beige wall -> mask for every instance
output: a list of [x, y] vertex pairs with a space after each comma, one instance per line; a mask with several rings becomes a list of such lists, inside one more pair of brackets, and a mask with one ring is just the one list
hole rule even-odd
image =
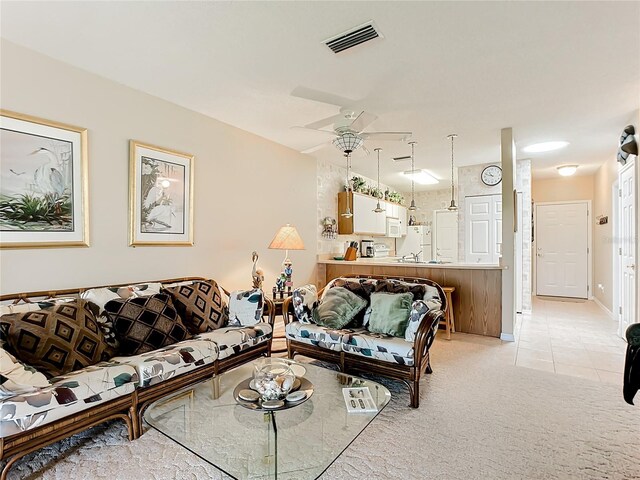
[[[260, 263], [266, 274], [265, 288], [271, 289], [285, 252], [266, 249], [278, 227], [288, 222], [297, 226], [308, 250], [289, 252], [294, 265], [294, 282], [298, 284], [314, 278], [316, 255], [316, 162], [312, 158], [202, 115], [75, 68], [2, 40], [0, 47], [2, 58], [0, 101], [2, 108], [88, 128], [91, 247], [1, 251], [1, 293], [8, 293], [28, 290], [55, 289], [191, 275], [213, 276], [230, 289], [250, 286], [251, 253], [255, 249], [261, 254]], [[128, 247], [128, 142], [130, 138], [195, 155], [195, 247]]]
[[558, 175], [558, 178], [532, 179], [532, 198], [535, 203], [580, 200], [593, 200], [594, 196], [594, 175], [587, 175], [566, 177], [562, 177]]
[[[614, 241], [613, 228], [614, 223], [613, 212], [613, 185], [617, 181], [618, 171], [618, 163], [613, 155], [599, 169], [594, 176], [593, 229], [593, 252], [594, 268], [593, 272], [594, 286], [594, 295], [608, 310], [613, 311], [613, 245]], [[609, 216], [609, 223], [602, 225], [595, 224], [597, 216]]]

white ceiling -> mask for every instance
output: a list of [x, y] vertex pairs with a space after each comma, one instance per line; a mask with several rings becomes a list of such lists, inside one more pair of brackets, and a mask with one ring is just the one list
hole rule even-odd
[[[416, 142], [416, 168], [425, 168], [444, 180], [436, 188], [445, 188], [450, 154], [446, 134], [457, 132], [456, 164], [467, 165], [499, 161], [500, 128], [513, 127], [520, 157], [532, 158], [535, 177], [556, 176], [555, 165], [577, 163], [581, 174], [592, 173], [606, 159], [615, 154], [619, 133], [640, 106], [640, 2], [137, 2], [0, 2], [1, 34], [4, 38], [76, 66], [223, 121], [301, 151], [323, 141], [317, 135], [290, 129], [338, 113], [339, 107], [291, 96], [295, 88], [311, 89], [350, 99], [350, 107], [375, 113], [379, 117], [367, 131], [412, 130]], [[385, 37], [336, 56], [321, 41], [372, 19]], [[404, 191], [410, 186], [397, 172], [410, 166], [393, 164], [390, 157], [410, 154], [410, 147], [400, 142], [368, 142], [368, 148], [382, 147], [382, 181]], [[522, 154], [519, 150], [530, 143], [561, 139], [572, 143], [566, 149], [550, 154]], [[375, 156], [354, 159], [354, 170], [375, 177]], [[319, 158], [342, 164], [344, 160], [336, 149], [329, 145], [313, 154]]]

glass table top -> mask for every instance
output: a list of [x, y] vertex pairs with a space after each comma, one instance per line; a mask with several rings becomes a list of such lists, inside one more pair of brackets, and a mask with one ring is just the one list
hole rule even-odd
[[[150, 405], [144, 415], [145, 421], [154, 428], [235, 479], [314, 479], [319, 477], [390, 401], [390, 392], [382, 384], [313, 365], [287, 361], [305, 368], [304, 377], [313, 383], [314, 391], [311, 397], [297, 407], [275, 412], [267, 412], [250, 410], [237, 404], [233, 395], [234, 388], [242, 381], [252, 377], [255, 360], [213, 378], [181, 390]], [[347, 413], [342, 388], [367, 386], [379, 411], [370, 413]]]

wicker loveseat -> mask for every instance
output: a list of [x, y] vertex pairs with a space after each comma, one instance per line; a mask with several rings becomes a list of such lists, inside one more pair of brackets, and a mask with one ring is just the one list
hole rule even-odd
[[[119, 419], [126, 423], [130, 441], [142, 435], [142, 414], [150, 403], [177, 390], [220, 373], [261, 356], [270, 356], [275, 309], [273, 302], [263, 295], [264, 305], [262, 318], [253, 326], [228, 326], [197, 335], [192, 338], [135, 356], [120, 356], [50, 379], [46, 386], [13, 392], [6, 388], [8, 384], [3, 377], [0, 402], [0, 460], [6, 462], [0, 475], [0, 480], [5, 480], [9, 470], [16, 460], [43, 447], [108, 420]], [[32, 306], [36, 311], [39, 302], [50, 301], [63, 297], [80, 297], [88, 288], [3, 295], [0, 299], [5, 306], [10, 304], [16, 307]], [[200, 277], [189, 277], [157, 281], [152, 283], [186, 285], [207, 280]], [[10, 357], [2, 348], [3, 359]], [[109, 285], [113, 288], [130, 286], [126, 285]], [[220, 288], [228, 297], [229, 292]]]
[[[376, 281], [394, 281], [394, 290], [399, 291], [405, 287], [409, 289], [416, 285], [427, 286], [434, 300], [427, 312], [412, 319], [419, 322], [411, 336], [411, 341], [401, 338], [369, 332], [364, 326], [356, 324], [339, 330], [334, 330], [310, 323], [301, 323], [293, 313], [292, 296], [283, 303], [283, 313], [289, 358], [293, 358], [297, 354], [337, 364], [343, 372], [367, 372], [382, 375], [403, 381], [408, 385], [410, 394], [410, 405], [415, 408], [419, 407], [420, 396], [419, 383], [422, 372], [431, 373], [429, 349], [434, 339], [440, 321], [444, 319], [446, 304], [445, 294], [440, 286], [431, 280], [419, 278], [351, 275], [335, 279], [317, 293], [320, 300], [326, 290], [335, 286], [344, 286], [346, 282], [364, 283], [370, 291], [375, 290]], [[412, 317], [416, 313], [413, 309]]]

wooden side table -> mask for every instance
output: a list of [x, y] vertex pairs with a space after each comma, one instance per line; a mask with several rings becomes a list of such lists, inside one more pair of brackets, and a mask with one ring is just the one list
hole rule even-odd
[[[275, 310], [275, 314], [276, 318], [274, 322], [273, 340], [279, 340], [285, 340], [286, 336], [282, 319], [279, 321], [277, 317], [282, 318], [282, 309], [284, 301], [287, 297], [282, 298], [275, 298], [270, 299], [274, 302]], [[283, 353], [287, 351], [285, 342], [284, 348], [279, 348], [275, 349], [272, 347], [272, 353]], [[276, 326], [279, 322], [282, 326], [282, 333], [276, 335]], [[272, 346], [274, 342], [272, 340]]]
[[445, 319], [444, 321], [447, 340], [451, 340], [451, 332], [455, 333], [455, 328], [454, 311], [452, 298], [452, 294], [455, 290], [455, 287], [443, 287], [446, 299], [447, 307], [445, 311]]

